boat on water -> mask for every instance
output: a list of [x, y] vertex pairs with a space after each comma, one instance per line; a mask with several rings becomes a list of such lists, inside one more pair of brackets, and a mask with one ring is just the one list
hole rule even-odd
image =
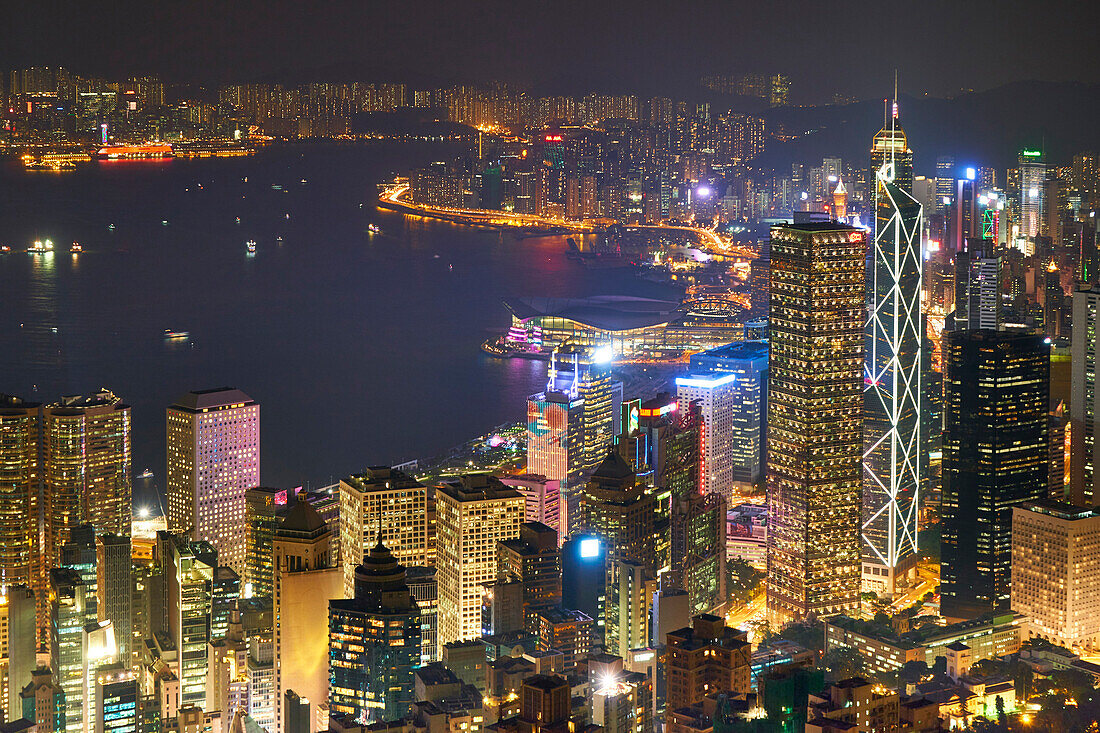
[[101, 148], [92, 156], [99, 160], [136, 160], [165, 159], [174, 157], [173, 147], [169, 144], [163, 143], [146, 143], [135, 145], [109, 145]]
[[8, 245], [3, 245], [1, 246], [0, 247], [0, 253], [6, 253], [11, 252], [11, 247]]
[[174, 340], [185, 339], [189, 338], [189, 331], [177, 331], [166, 329], [164, 332], [164, 338], [168, 340]]
[[74, 162], [66, 160], [36, 160], [24, 164], [24, 169], [28, 171], [39, 171], [62, 172], [75, 170], [77, 166]]
[[382, 232], [381, 228], [377, 224], [371, 223], [368, 226], [368, 232], [375, 234], [381, 234]]
[[255, 254], [257, 250], [257, 244], [254, 240], [250, 240], [246, 242], [246, 249], [248, 254]]
[[51, 252], [54, 250], [54, 246], [51, 240], [47, 239], [43, 240], [35, 240], [32, 247], [27, 249], [27, 253], [38, 254]]
[[82, 245], [78, 242], [73, 242], [70, 248], [70, 252], [76, 254], [74, 253], [79, 253], [83, 252]]
[[284, 241], [283, 237], [280, 235], [276, 237], [276, 242], [281, 243]]
[[142, 479], [149, 479], [153, 478], [153, 473], [150, 469], [146, 468], [143, 472], [137, 475], [137, 478]]

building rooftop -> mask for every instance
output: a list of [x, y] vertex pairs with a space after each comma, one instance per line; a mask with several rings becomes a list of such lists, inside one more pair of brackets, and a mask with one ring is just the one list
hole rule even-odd
[[586, 298], [554, 298], [536, 297], [510, 298], [505, 300], [505, 306], [520, 320], [551, 316], [574, 321], [598, 330], [622, 331], [666, 324], [680, 316], [680, 302], [626, 296], [606, 295]]
[[1020, 508], [1069, 521], [1081, 520], [1100, 516], [1099, 512], [1092, 508], [1081, 507], [1052, 499], [1043, 499], [1022, 504]]
[[768, 357], [769, 351], [769, 344], [767, 340], [750, 340], [746, 341], [735, 342], [694, 354], [691, 358], [704, 357], [730, 359], [755, 359]]
[[251, 397], [240, 390], [232, 387], [220, 387], [212, 389], [189, 392], [179, 398], [171, 405], [171, 409], [181, 409], [187, 411], [198, 411], [237, 404], [255, 404]]
[[852, 226], [835, 221], [812, 221], [808, 222], [786, 223], [777, 225], [773, 227], [773, 231], [777, 229], [785, 229], [806, 232], [839, 231], [843, 231], [862, 232], [862, 230]]

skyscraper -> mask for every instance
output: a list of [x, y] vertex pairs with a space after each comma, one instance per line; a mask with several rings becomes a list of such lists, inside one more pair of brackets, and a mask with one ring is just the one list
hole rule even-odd
[[244, 595], [248, 597], [271, 598], [273, 590], [273, 569], [272, 542], [275, 531], [289, 507], [287, 490], [268, 487], [252, 487], [245, 491], [246, 517], [246, 560], [244, 577]]
[[98, 537], [96, 543], [96, 585], [98, 618], [102, 621], [110, 621], [114, 629], [118, 661], [128, 669], [134, 666], [132, 623], [132, 551], [130, 535], [103, 534]]
[[730, 373], [702, 373], [676, 378], [677, 400], [680, 413], [686, 413], [689, 406], [695, 403], [699, 410], [700, 449], [698, 478], [701, 492], [705, 494], [715, 493], [729, 501], [733, 488], [733, 471], [735, 439], [734, 420], [739, 401], [737, 375]]
[[1040, 333], [1014, 329], [999, 331], [958, 331], [945, 333], [944, 346], [945, 417], [943, 439], [941, 530], [941, 614], [950, 619], [969, 619], [1008, 608], [1011, 565], [1012, 507], [1046, 497], [1048, 476], [1049, 347]]
[[1073, 318], [1071, 367], [1070, 438], [1072, 445], [1070, 456], [1070, 499], [1075, 504], [1092, 507], [1100, 505], [1100, 493], [1097, 489], [1096, 467], [1100, 464], [1100, 446], [1096, 439], [1100, 426], [1100, 406], [1097, 401], [1096, 380], [1100, 350], [1100, 286], [1095, 285], [1090, 289], [1073, 292]]
[[541, 522], [524, 522], [519, 529], [519, 535], [516, 539], [501, 541], [498, 545], [498, 578], [518, 581], [521, 585], [525, 628], [530, 633], [537, 633], [539, 611], [561, 605], [562, 595], [561, 557], [556, 531]]
[[404, 567], [432, 565], [435, 557], [434, 506], [429, 499], [429, 489], [399, 470], [384, 466], [375, 466], [355, 475], [344, 478], [339, 482], [341, 548], [341, 559], [344, 570], [345, 596], [350, 597], [353, 591], [355, 568], [379, 537]]
[[898, 121], [896, 101], [889, 121], [874, 137], [871, 152], [871, 177], [874, 182], [875, 232], [867, 283], [869, 313], [865, 332], [862, 521], [863, 577], [894, 592], [896, 577], [912, 569], [917, 547], [918, 494], [924, 445], [921, 434], [921, 378], [922, 206], [912, 195], [912, 153]]
[[1026, 239], [1041, 234], [1044, 210], [1044, 202], [1046, 167], [1041, 150], [1024, 148], [1018, 156], [1019, 170], [1019, 189], [1018, 193], [1019, 211], [1019, 236]]
[[955, 308], [945, 327], [949, 330], [996, 329], [1001, 325], [1000, 291], [1001, 259], [993, 239], [967, 238], [962, 249], [955, 254]]
[[246, 533], [241, 531], [246, 522], [245, 491], [260, 485], [259, 405], [239, 389], [225, 387], [188, 393], [167, 409], [168, 501], [168, 528], [175, 533], [183, 533], [208, 542], [216, 549], [222, 564], [242, 575], [246, 572]]
[[80, 524], [91, 524], [97, 532], [129, 534], [131, 518], [131, 470], [130, 407], [108, 390], [104, 389], [93, 395], [66, 397], [44, 408], [44, 509], [47, 556], [56, 566], [60, 547], [65, 543], [72, 528]]
[[329, 601], [329, 634], [330, 705], [333, 712], [348, 714], [364, 722], [391, 720], [407, 715], [415, 698], [413, 687], [413, 668], [420, 665], [421, 635], [419, 612], [406, 581], [405, 569], [379, 540], [356, 568], [354, 598]]
[[767, 600], [768, 618], [775, 626], [813, 614], [822, 616], [853, 611], [859, 608], [863, 360], [864, 355], [866, 234], [851, 226], [818, 221], [772, 228], [768, 414], [768, 497], [769, 511]]
[[39, 569], [39, 516], [41, 475], [39, 460], [41, 441], [40, 405], [5, 395], [0, 395], [0, 564], [6, 584], [32, 584], [40, 592], [44, 589], [43, 580], [46, 569]]
[[83, 728], [83, 714], [81, 705], [83, 698], [83, 666], [82, 639], [83, 629], [88, 620], [86, 612], [87, 592], [83, 581], [77, 571], [67, 568], [54, 568], [49, 571], [50, 583], [49, 593], [50, 611], [49, 646], [51, 664], [57, 683], [64, 691], [64, 730], [68, 733], [80, 733]]
[[505, 486], [497, 478], [484, 474], [469, 474], [444, 484], [436, 490], [437, 521], [436, 574], [439, 602], [438, 626], [440, 645], [481, 637], [481, 613], [482, 587], [497, 578], [497, 542], [518, 538], [524, 515], [524, 497], [515, 490]]
[[[343, 598], [343, 571], [336, 565], [331, 548], [333, 534], [310, 503], [300, 500], [288, 511], [273, 535], [273, 573], [274, 701], [280, 701], [291, 688], [309, 701], [314, 711], [327, 698], [329, 674], [327, 612], [329, 599]], [[274, 731], [284, 730], [283, 705], [273, 704]]]
[[611, 354], [610, 346], [590, 352], [582, 347], [566, 344], [557, 349], [551, 357], [546, 390], [528, 398], [528, 450], [527, 471], [558, 481], [565, 501], [566, 522], [562, 531], [567, 535], [575, 530], [580, 490], [587, 478], [600, 462], [613, 442], [622, 400], [622, 384], [612, 381], [609, 365]]

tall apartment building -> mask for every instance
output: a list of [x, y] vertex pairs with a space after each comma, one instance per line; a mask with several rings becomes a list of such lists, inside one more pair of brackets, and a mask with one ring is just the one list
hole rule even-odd
[[1025, 638], [1040, 638], [1070, 649], [1081, 649], [1100, 642], [1100, 513], [1090, 508], [1083, 508], [1048, 499], [1023, 504], [1012, 509], [1011, 610], [1024, 616]]
[[866, 233], [837, 223], [817, 222], [774, 227], [771, 236], [770, 328], [767, 447], [769, 462], [767, 484], [769, 510], [767, 604], [768, 617], [775, 627], [810, 614], [824, 616], [858, 610], [861, 581], [861, 552], [859, 532], [861, 521], [863, 379]]
[[958, 331], [944, 333], [944, 370], [945, 417], [943, 439], [941, 529], [941, 614], [947, 618], [965, 620], [1009, 608], [1012, 558], [1012, 507], [1046, 497], [1049, 477], [1049, 348], [1041, 333], [1018, 329], [996, 331]]
[[354, 572], [369, 549], [381, 540], [403, 566], [431, 566], [435, 560], [434, 500], [430, 489], [399, 470], [384, 466], [376, 466], [341, 480], [339, 484], [341, 561], [344, 571], [345, 596], [350, 598], [354, 587]]
[[167, 409], [167, 460], [168, 526], [170, 531], [210, 543], [217, 551], [221, 563], [241, 575], [246, 573], [246, 533], [241, 531], [246, 521], [246, 491], [260, 485], [260, 434], [259, 405], [239, 389], [225, 387], [186, 393]]
[[494, 477], [482, 473], [462, 476], [439, 487], [436, 491], [437, 528], [436, 549], [436, 574], [439, 602], [439, 644], [481, 637], [481, 608], [483, 587], [497, 578], [497, 547], [499, 542], [518, 538], [524, 515], [524, 497]]
[[7, 583], [33, 585], [39, 591], [43, 590], [44, 570], [39, 563], [39, 510], [41, 499], [41, 470], [39, 455], [42, 440], [40, 405], [6, 395], [0, 395], [0, 567], [4, 567]]

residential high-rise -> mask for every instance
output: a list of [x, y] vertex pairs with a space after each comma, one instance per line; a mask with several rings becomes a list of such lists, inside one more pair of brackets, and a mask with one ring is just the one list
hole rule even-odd
[[1070, 454], [1070, 480], [1069, 497], [1074, 504], [1091, 507], [1100, 506], [1096, 467], [1100, 464], [1100, 443], [1095, 439], [1100, 431], [1100, 405], [1097, 400], [1096, 377], [1100, 363], [1100, 286], [1095, 285], [1087, 290], [1079, 290], [1073, 293], [1071, 378], [1070, 423], [1070, 439], [1072, 446]]
[[589, 475], [602, 460], [617, 433], [617, 425], [622, 399], [622, 384], [611, 380], [610, 363], [613, 353], [609, 345], [592, 351], [567, 343], [554, 351], [550, 361], [546, 390], [528, 398], [528, 443], [527, 472], [540, 474], [559, 483], [566, 506], [566, 535], [575, 530], [580, 490]]
[[94, 395], [65, 397], [43, 409], [43, 474], [45, 534], [48, 562], [56, 566], [61, 546], [69, 540], [69, 532], [78, 524], [91, 524], [97, 532], [129, 534], [131, 518], [131, 470], [130, 407], [108, 390], [104, 389]]
[[1012, 555], [1012, 507], [1046, 497], [1048, 477], [1049, 348], [1042, 334], [1022, 329], [959, 331], [944, 333], [945, 417], [943, 439], [941, 525], [941, 614], [950, 619], [969, 619], [1008, 608]]
[[524, 514], [524, 497], [516, 491], [502, 484], [497, 478], [484, 474], [469, 474], [443, 484], [436, 491], [437, 530], [436, 551], [436, 574], [439, 602], [439, 644], [481, 637], [481, 611], [482, 587], [497, 578], [497, 542], [517, 539]]
[[344, 598], [343, 569], [336, 565], [331, 549], [332, 533], [309, 502], [299, 501], [288, 511], [273, 536], [273, 597], [274, 731], [284, 730], [282, 698], [290, 687], [311, 703], [312, 719], [316, 719], [317, 707], [329, 698], [328, 628], [325, 620], [330, 599]]
[[413, 687], [413, 669], [420, 665], [421, 631], [418, 607], [411, 595], [404, 568], [380, 540], [363, 559], [355, 573], [355, 596], [350, 599], [333, 600], [329, 604], [329, 644], [330, 708], [333, 712], [347, 714], [364, 722], [391, 720], [408, 715], [415, 699]]
[[666, 639], [668, 654], [665, 668], [667, 677], [666, 692], [666, 709], [673, 710], [700, 702], [707, 696], [719, 693], [746, 694], [750, 691], [750, 664], [752, 653], [745, 632], [726, 626], [722, 618], [707, 614], [694, 616], [691, 626], [668, 633]]
[[39, 459], [41, 444], [41, 413], [39, 404], [27, 402], [15, 397], [0, 394], [0, 563], [6, 583], [33, 585], [39, 592], [45, 588], [42, 581], [48, 568], [39, 568], [39, 520], [41, 469]]
[[167, 409], [167, 457], [168, 529], [172, 532], [208, 542], [216, 549], [221, 563], [242, 575], [246, 572], [245, 493], [249, 489], [260, 485], [259, 404], [240, 390], [224, 387], [187, 393]]
[[823, 616], [854, 611], [859, 607], [861, 563], [860, 558], [863, 359], [864, 354], [866, 234], [857, 228], [834, 223], [814, 222], [772, 228], [768, 412], [768, 536], [767, 611], [773, 627], [812, 614]]
[[537, 632], [538, 612], [561, 605], [562, 596], [561, 557], [556, 532], [546, 525], [538, 522], [524, 522], [519, 529], [519, 535], [516, 539], [501, 541], [498, 545], [498, 578], [517, 581], [521, 584], [525, 630], [532, 634]]
[[915, 573], [921, 470], [925, 448], [921, 431], [922, 361], [922, 206], [912, 195], [912, 153], [898, 121], [896, 101], [889, 122], [873, 137], [870, 178], [874, 181], [875, 233], [867, 277], [868, 318], [865, 331], [862, 519], [863, 583], [882, 584], [893, 594], [898, 576]]
[[1019, 189], [1018, 194], [1019, 216], [1019, 236], [1026, 239], [1041, 235], [1043, 226], [1046, 167], [1041, 149], [1021, 149], [1018, 159], [1019, 169]]
[[429, 489], [399, 470], [384, 466], [376, 466], [341, 480], [339, 484], [340, 507], [341, 559], [344, 571], [345, 597], [350, 597], [353, 591], [355, 568], [379, 537], [401, 564], [407, 567], [432, 565], [435, 560], [434, 502]]
[[1038, 637], [1067, 648], [1082, 649], [1093, 646], [1100, 633], [1100, 513], [1091, 508], [1083, 508], [1048, 499], [1018, 505], [1012, 509], [1011, 610], [1024, 616], [1025, 638]]
[[[749, 490], [763, 480], [766, 428], [768, 368], [768, 341], [751, 340], [731, 344], [691, 355], [690, 368], [693, 373], [733, 374], [737, 377], [733, 384], [735, 404], [731, 424], [731, 477], [735, 488]], [[681, 415], [685, 407], [681, 404]]]

